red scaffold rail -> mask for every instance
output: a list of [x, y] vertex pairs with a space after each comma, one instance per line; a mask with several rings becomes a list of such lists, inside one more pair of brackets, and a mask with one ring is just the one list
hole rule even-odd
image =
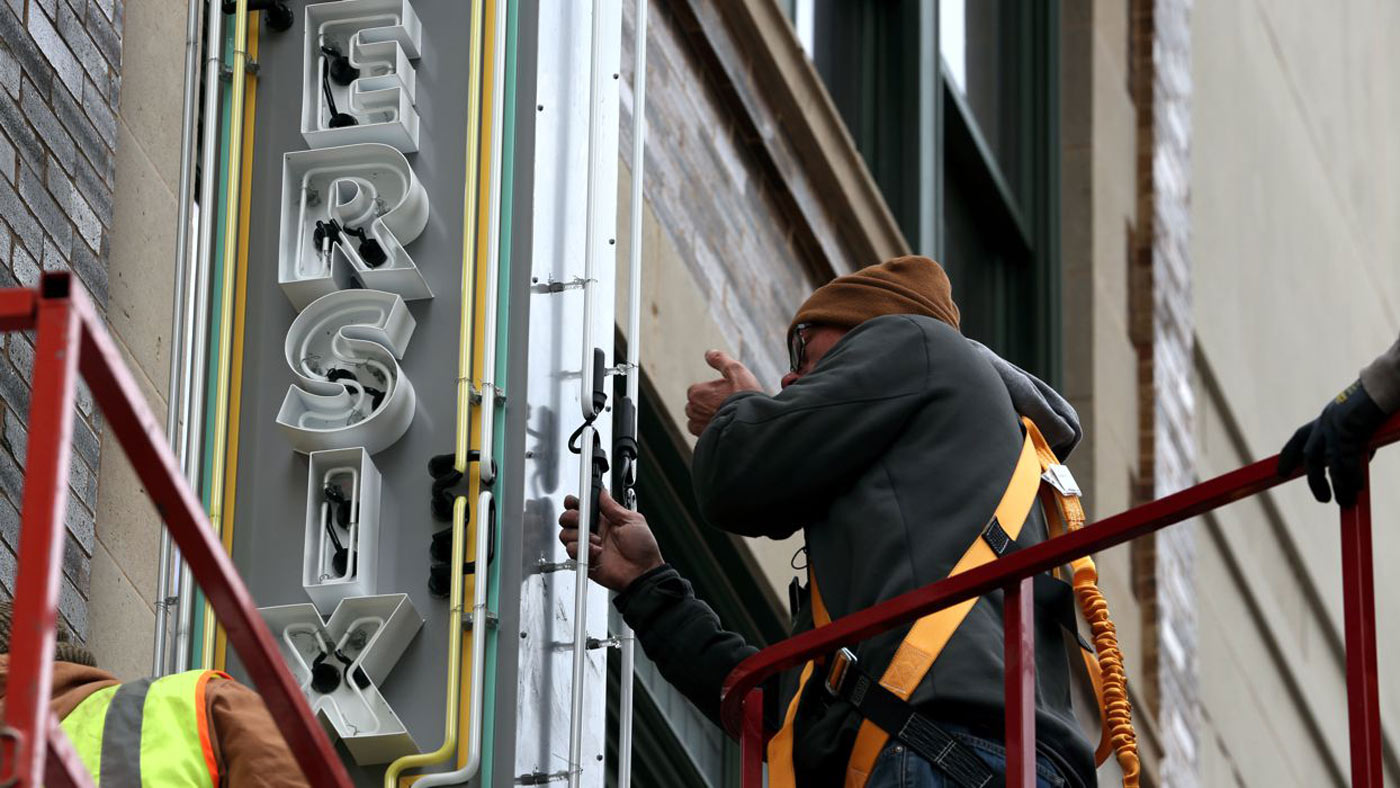
[[93, 782], [49, 710], [73, 412], [78, 373], [86, 381], [111, 430], [122, 447], [226, 631], [229, 639], [311, 785], [350, 787], [349, 776], [284, 663], [232, 561], [217, 540], [197, 497], [188, 487], [154, 417], [91, 304], [66, 273], [45, 274], [38, 289], [0, 289], [0, 331], [38, 329], [30, 414], [9, 672], [0, 738], [0, 786], [90, 786]]
[[[1007, 787], [1034, 786], [1035, 771], [1033, 631], [1021, 589], [1023, 581], [1083, 556], [1111, 548], [1285, 483], [1301, 474], [1281, 478], [1277, 473], [1277, 457], [1270, 457], [1056, 538], [1011, 553], [991, 563], [920, 588], [770, 646], [744, 660], [726, 679], [722, 692], [722, 718], [727, 731], [741, 740], [742, 784], [747, 788], [762, 786], [764, 745], [762, 684], [776, 674], [960, 602], [1000, 589], [1005, 590], [1005, 613]], [[1342, 565], [1352, 785], [1356, 788], [1382, 788], [1382, 755], [1369, 494], [1362, 492], [1354, 506], [1341, 509]], [[1373, 449], [1400, 441], [1400, 417], [1397, 413], [1373, 436]]]

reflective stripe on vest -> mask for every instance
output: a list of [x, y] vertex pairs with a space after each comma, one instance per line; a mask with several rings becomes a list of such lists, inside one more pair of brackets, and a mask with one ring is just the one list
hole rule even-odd
[[[945, 646], [977, 601], [972, 599], [933, 613], [916, 621], [881, 677], [881, 685], [906, 700], [923, 678]], [[1035, 426], [1027, 419], [1023, 419], [1028, 428], [1016, 467], [994, 515], [1011, 540], [1016, 540], [1035, 500], [1040, 484], [1040, 461], [1030, 432]], [[814, 669], [811, 661], [804, 668], [797, 692], [789, 704], [783, 727], [772, 739], [769, 746], [769, 788], [794, 788], [795, 774], [791, 756], [796, 708]], [[848, 788], [862, 788], [889, 734], [863, 719], [848, 763], [845, 784]], [[988, 563], [997, 557], [980, 533], [949, 574], [957, 574]], [[809, 564], [814, 610], [814, 624], [818, 627], [831, 623], [824, 604], [816, 604], [819, 597], [815, 577]]]
[[219, 783], [219, 772], [209, 731], [205, 695], [206, 684], [213, 678], [230, 678], [218, 671], [190, 671], [154, 680], [148, 679], [105, 688], [87, 697], [60, 724], [98, 786], [113, 788], [134, 788], [138, 786], [158, 786], [216, 788]]

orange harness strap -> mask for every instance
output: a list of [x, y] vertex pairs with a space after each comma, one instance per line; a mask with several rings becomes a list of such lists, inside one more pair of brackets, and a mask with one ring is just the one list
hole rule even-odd
[[[768, 774], [768, 788], [795, 788], [795, 773], [793, 767], [792, 754], [796, 712], [805, 687], [815, 669], [815, 661], [808, 661], [803, 668], [797, 689], [786, 710], [782, 727], [770, 740], [767, 748], [769, 769]], [[814, 625], [820, 627], [828, 625], [831, 619], [820, 593], [815, 576], [811, 571], [809, 562], [808, 572]]]
[[[1101, 724], [1101, 737], [1095, 753], [1095, 765], [1102, 765], [1112, 753], [1112, 745], [1110, 731], [1106, 717], [1103, 712], [1105, 707], [1102, 669], [1093, 650], [1076, 646], [1076, 650], [1080, 653], [1093, 690]], [[1055, 538], [1067, 532], [1062, 511], [1059, 507], [1055, 492], [1052, 488], [1046, 487], [1042, 489], [1042, 503], [1046, 512], [1050, 538]], [[1065, 580], [1065, 573], [1062, 567], [1058, 567], [1052, 572], [1057, 579]]]
[[[1095, 654], [1083, 651], [1084, 660], [1099, 706], [1103, 730], [1096, 754], [1096, 763], [1102, 765], [1113, 751], [1122, 770], [1124, 788], [1139, 788], [1140, 764], [1136, 744], [1136, 736], [1131, 717], [1131, 704], [1127, 695], [1124, 662], [1106, 600], [1097, 585], [1097, 570], [1092, 557], [1085, 556], [1071, 562], [1073, 592], [1090, 629]], [[1046, 485], [1046, 497], [1055, 501], [1055, 507], [1045, 507], [1051, 523], [1051, 537], [1083, 528], [1085, 516], [1077, 491], [1067, 491], [1052, 483]], [[1047, 479], [1053, 477], [1060, 463], [1039, 431], [1029, 422], [1029, 436], [1033, 439]]]
[[[786, 710], [782, 727], [770, 740], [767, 748], [769, 769], [768, 774], [768, 788], [795, 788], [795, 776], [792, 757], [796, 712], [804, 690], [815, 669], [815, 661], [808, 661], [803, 668], [797, 689]], [[828, 625], [831, 620], [820, 593], [815, 576], [811, 571], [809, 562], [808, 572], [814, 625], [820, 627]]]

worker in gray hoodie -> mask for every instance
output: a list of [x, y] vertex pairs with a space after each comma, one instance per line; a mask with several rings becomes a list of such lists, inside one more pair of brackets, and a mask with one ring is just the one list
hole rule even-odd
[[[782, 538], [804, 531], [811, 583], [795, 618], [798, 632], [813, 627], [814, 618], [839, 618], [946, 577], [971, 544], [985, 537], [1024, 447], [1019, 415], [1030, 416], [1063, 458], [1081, 437], [1075, 411], [1049, 387], [961, 335], [948, 281], [941, 267], [926, 258], [908, 256], [843, 276], [817, 290], [798, 312], [789, 331], [791, 369], [778, 396], [767, 395], [743, 364], [715, 350], [706, 355], [721, 379], [691, 386], [686, 412], [690, 431], [700, 436], [691, 470], [700, 511], [709, 523], [742, 536]], [[770, 785], [971, 786], [999, 784], [1004, 766], [1002, 735], [1004, 715], [1001, 593], [978, 600], [900, 708], [918, 737], [895, 730], [862, 773], [851, 757], [865, 718], [859, 699], [829, 693], [821, 680], [801, 682], [794, 671], [769, 690], [768, 728], [790, 743], [780, 752], [769, 745]], [[602, 526], [589, 542], [592, 579], [619, 592], [615, 604], [663, 675], [713, 720], [718, 718], [722, 680], [756, 649], [727, 630], [675, 569], [664, 563], [644, 519], [604, 495], [599, 503]], [[1062, 635], [1075, 616], [1067, 586], [1047, 576], [1036, 607], [1038, 786], [1095, 786], [1094, 754], [1071, 709], [1069, 663]], [[909, 628], [901, 627], [852, 647], [853, 665], [876, 677], [889, 665]], [[1046, 517], [1033, 504], [1015, 543], [1027, 545], [1047, 538]], [[579, 536], [576, 502], [569, 501], [560, 539], [574, 556]]]
[[1364, 485], [1362, 462], [1371, 437], [1390, 415], [1400, 409], [1400, 339], [1391, 348], [1362, 370], [1358, 379], [1327, 403], [1318, 418], [1300, 427], [1288, 441], [1280, 453], [1278, 470], [1281, 475], [1287, 476], [1305, 466], [1309, 486], [1315, 498], [1322, 503], [1330, 502], [1333, 491], [1339, 505], [1352, 507]]

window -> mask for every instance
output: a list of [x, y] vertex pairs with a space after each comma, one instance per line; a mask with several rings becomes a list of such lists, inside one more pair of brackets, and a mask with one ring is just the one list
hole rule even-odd
[[794, 25], [811, 25], [812, 35], [803, 40], [886, 201], [915, 251], [939, 259], [948, 269], [962, 311], [964, 332], [1054, 383], [1059, 373], [1057, 54], [1058, 4], [1003, 0], [890, 0], [878, 3], [851, 3], [840, 0], [791, 0]]

